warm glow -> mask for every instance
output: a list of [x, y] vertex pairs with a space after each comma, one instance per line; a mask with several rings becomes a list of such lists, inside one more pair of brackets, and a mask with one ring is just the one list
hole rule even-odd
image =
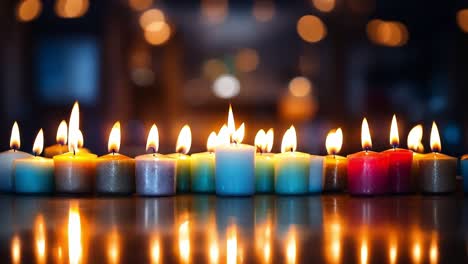
[[38, 215], [35, 220], [34, 229], [35, 248], [37, 263], [45, 263], [46, 259], [46, 236], [44, 219], [42, 215]]
[[458, 11], [456, 17], [457, 23], [460, 28], [463, 32], [468, 33], [468, 9], [463, 9]]
[[184, 125], [179, 134], [176, 145], [176, 152], [178, 153], [187, 154], [189, 151], [191, 147], [192, 140], [192, 136], [190, 127], [188, 125]]
[[273, 0], [256, 0], [253, 5], [252, 14], [258, 22], [266, 22], [271, 21], [275, 14], [275, 5]]
[[83, 16], [87, 11], [89, 7], [89, 0], [57, 0], [55, 3], [55, 11], [59, 17], [66, 18], [77, 18]]
[[215, 264], [219, 262], [219, 248], [217, 243], [215, 239], [214, 241], [212, 241], [209, 247], [209, 253], [210, 263]]
[[232, 227], [227, 230], [226, 253], [226, 263], [229, 264], [236, 264], [237, 262], [238, 249], [237, 240], [237, 233], [236, 228]]
[[370, 21], [367, 25], [367, 34], [370, 40], [375, 43], [383, 46], [394, 47], [399, 47], [404, 45], [408, 42], [409, 35], [408, 31], [406, 27], [403, 23], [396, 21], [384, 21], [379, 19], [375, 19]]
[[212, 89], [214, 94], [218, 97], [224, 99], [229, 99], [239, 95], [240, 91], [241, 88], [239, 79], [235, 76], [231, 74], [223, 74], [221, 75], [216, 77], [214, 81], [213, 80]]
[[397, 263], [397, 254], [398, 254], [397, 250], [397, 246], [396, 244], [392, 244], [390, 245], [389, 254], [389, 258], [390, 264], [394, 264]]
[[296, 131], [294, 127], [295, 126], [291, 126], [285, 133], [283, 137], [281, 147], [281, 151], [282, 153], [289, 152], [293, 152], [296, 150], [297, 146], [297, 140]]
[[243, 122], [240, 127], [236, 130], [234, 118], [232, 108], [230, 104], [229, 109], [228, 118], [228, 122], [226, 131], [222, 131], [217, 135], [221, 137], [222, 143], [224, 140], [224, 133], [227, 133], [229, 139], [229, 143], [234, 143], [238, 144], [242, 143], [245, 133], [245, 126]]
[[292, 230], [288, 236], [288, 238], [286, 244], [286, 262], [289, 264], [291, 264], [296, 263], [297, 255], [297, 247], [296, 236], [294, 230], [293, 231]]
[[110, 133], [108, 143], [108, 151], [111, 153], [118, 153], [120, 148], [121, 140], [121, 135], [120, 122], [117, 121], [113, 126]]
[[437, 242], [436, 243], [435, 239], [432, 239], [430, 246], [429, 252], [429, 256], [430, 262], [432, 264], [438, 263], [439, 253]]
[[153, 1], [154, 0], [128, 0], [128, 3], [131, 8], [136, 11], [142, 11], [146, 9], [152, 5]]
[[37, 135], [34, 142], [33, 147], [33, 151], [34, 155], [38, 156], [39, 155], [42, 153], [44, 144], [44, 136], [43, 131], [41, 128]]
[[220, 76], [228, 72], [228, 70], [224, 62], [218, 59], [209, 59], [203, 63], [203, 76], [211, 80], [214, 80]]
[[79, 133], [80, 133], [79, 126], [79, 106], [78, 102], [75, 102], [70, 117], [69, 124], [69, 128], [68, 143], [69, 151], [72, 152], [76, 153], [78, 152], [80, 136]]
[[336, 129], [338, 130], [332, 130], [328, 133], [325, 144], [326, 144], [327, 153], [330, 155], [335, 155], [339, 153], [342, 147], [343, 139], [343, 134], [341, 128]]
[[435, 122], [433, 122], [431, 130], [430, 141], [431, 150], [434, 152], [441, 152], [441, 142], [439, 132], [437, 126]]
[[235, 65], [238, 70], [242, 72], [250, 72], [254, 71], [257, 67], [259, 63], [259, 57], [257, 51], [253, 49], [243, 49], [238, 52], [238, 53], [235, 58]]
[[335, 6], [336, 2], [336, 0], [313, 0], [313, 5], [320, 11], [325, 12], [329, 12], [333, 10]]
[[80, 213], [77, 205], [72, 205], [69, 210], [68, 221], [68, 246], [69, 264], [76, 264], [81, 263], [83, 251], [82, 247], [81, 234], [81, 226]]
[[303, 97], [307, 96], [311, 93], [312, 87], [312, 85], [308, 78], [300, 76], [296, 77], [291, 80], [288, 87], [289, 91], [293, 96], [298, 97]]
[[232, 137], [234, 143], [242, 143], [245, 133], [245, 125], [243, 122], [240, 127], [236, 130]]
[[78, 144], [78, 148], [82, 148], [84, 145], [84, 139], [83, 134], [81, 130], [78, 130], [77, 132]]
[[68, 129], [67, 124], [65, 120], [62, 120], [57, 130], [56, 140], [57, 144], [64, 145], [68, 144], [67, 143], [67, 137]]
[[422, 141], [423, 133], [423, 129], [422, 125], [417, 125], [411, 129], [408, 135], [407, 142], [408, 148], [416, 152], [423, 152], [424, 150], [424, 148], [421, 141]]
[[217, 136], [215, 131], [211, 132], [207, 140], [207, 145], [206, 145], [208, 153], [209, 152], [214, 152], [217, 145]]
[[185, 263], [188, 263], [190, 259], [190, 241], [189, 232], [190, 234], [189, 227], [189, 221], [184, 221], [179, 227], [179, 238], [178, 236], [179, 244], [179, 252], [181, 260]]
[[399, 135], [397, 122], [396, 117], [397, 116], [393, 115], [392, 122], [391, 121], [390, 138], [390, 145], [395, 148], [398, 147], [399, 143]]
[[11, 244], [11, 256], [12, 262], [13, 264], [17, 264], [21, 263], [21, 243], [19, 238], [16, 234], [12, 239]]
[[201, 3], [201, 12], [204, 17], [207, 21], [208, 22], [212, 24], [218, 24], [222, 23], [225, 19], [227, 15], [228, 11], [228, 0], [202, 0]]
[[153, 153], [157, 153], [158, 152], [159, 144], [159, 135], [157, 126], [154, 123], [151, 128], [147, 138], [146, 151], [150, 151], [150, 149]]
[[10, 140], [10, 148], [14, 150], [18, 150], [19, 149], [21, 145], [19, 129], [17, 122], [15, 121], [13, 126], [12, 129]]
[[161, 251], [160, 242], [158, 237], [154, 237], [151, 239], [150, 246], [150, 255], [151, 263], [154, 264], [158, 264], [160, 263], [161, 255]]
[[421, 246], [419, 242], [415, 242], [412, 248], [412, 253], [413, 261], [416, 263], [420, 263], [422, 258], [422, 251]]
[[108, 263], [114, 264], [119, 263], [120, 255], [120, 246], [119, 235], [116, 229], [112, 229], [107, 241], [107, 253]]
[[235, 127], [235, 122], [233, 114], [232, 107], [233, 106], [229, 105], [228, 118], [227, 127], [227, 131], [228, 133], [230, 138], [232, 138], [232, 136], [235, 132], [236, 128]]
[[297, 23], [297, 31], [299, 35], [304, 41], [312, 43], [318, 42], [324, 38], [327, 34], [327, 30], [325, 24], [321, 20], [321, 19], [316, 16], [312, 15], [306, 15], [301, 17]]
[[367, 243], [366, 241], [362, 241], [360, 249], [360, 263], [363, 264], [367, 264], [368, 262], [368, 248]]
[[267, 131], [266, 136], [266, 141], [267, 149], [266, 147], [267, 152], [271, 152], [273, 146], [274, 140], [274, 132], [273, 128], [271, 128]]
[[364, 150], [368, 150], [372, 148], [372, 142], [369, 127], [368, 123], [366, 118], [364, 118], [362, 123], [361, 134], [361, 139], [362, 147]]
[[254, 144], [257, 150], [257, 152], [264, 153], [268, 153], [271, 151], [273, 143], [273, 139], [274, 135], [273, 129], [269, 129], [267, 133], [262, 129], [256, 133]]
[[[161, 10], [154, 8], [146, 11], [142, 13], [139, 19], [139, 23], [141, 27], [144, 31], [154, 29], [158, 29], [156, 28], [163, 26], [161, 25], [165, 23], [165, 16], [164, 14]], [[156, 30], [151, 30], [154, 31]]]
[[32, 21], [40, 15], [42, 8], [42, 2], [39, 0], [23, 0], [18, 3], [18, 4], [16, 12], [17, 14], [17, 18], [19, 21], [26, 22]]
[[171, 28], [168, 23], [167, 24], [164, 20], [163, 22], [152, 23], [148, 26], [144, 32], [144, 36], [146, 41], [150, 44], [155, 46], [164, 44], [168, 41], [171, 35]]
[[230, 144], [230, 138], [227, 126], [224, 124], [219, 131], [217, 137], [217, 145], [225, 145]]

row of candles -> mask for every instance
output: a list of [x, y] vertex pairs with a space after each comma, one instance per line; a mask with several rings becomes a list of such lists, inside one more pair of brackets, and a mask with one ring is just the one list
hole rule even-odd
[[[248, 196], [257, 193], [273, 193], [295, 195], [328, 191], [347, 191], [354, 195], [375, 195], [391, 193], [408, 193], [419, 191], [426, 193], [452, 193], [456, 188], [457, 158], [442, 154], [440, 138], [436, 124], [432, 125], [430, 140], [432, 153], [426, 154], [417, 153], [422, 141], [422, 126], [417, 126], [410, 131], [408, 140], [411, 150], [398, 148], [399, 138], [396, 117], [392, 119], [390, 138], [391, 149], [381, 152], [371, 152], [372, 142], [368, 124], [365, 118], [362, 123], [361, 136], [363, 151], [343, 157], [337, 155], [342, 147], [343, 136], [341, 128], [329, 132], [326, 141], [328, 156], [312, 155], [296, 151], [297, 141], [295, 128], [291, 126], [284, 134], [280, 154], [272, 154], [273, 130], [260, 130], [255, 137], [255, 146], [242, 144], [245, 130], [244, 123], [236, 129], [232, 108], [229, 108], [228, 121], [217, 134], [212, 132], [207, 141], [207, 152], [188, 155], [191, 144], [191, 130], [187, 125], [182, 128], [177, 141], [175, 154], [163, 155], [158, 153], [159, 137], [157, 126], [153, 124], [148, 136], [146, 148], [148, 152], [133, 159], [119, 153], [120, 145], [120, 123], [116, 121], [110, 133], [108, 145], [109, 155], [98, 157], [80, 146], [83, 136], [79, 127], [79, 106], [76, 102], [72, 109], [68, 129], [65, 120], [60, 124], [57, 135], [57, 144], [45, 149], [46, 157], [40, 157], [43, 147], [44, 137], [42, 129], [38, 132], [33, 148], [33, 155], [19, 151], [20, 141], [18, 125], [14, 123], [10, 142], [11, 150], [0, 153], [0, 191], [21, 193], [75, 193], [130, 194], [134, 193], [151, 196], [173, 195], [177, 192], [200, 192], [231, 196]], [[468, 156], [463, 156], [461, 160], [463, 173], [468, 174]], [[465, 180], [465, 190], [468, 190], [468, 184]]]

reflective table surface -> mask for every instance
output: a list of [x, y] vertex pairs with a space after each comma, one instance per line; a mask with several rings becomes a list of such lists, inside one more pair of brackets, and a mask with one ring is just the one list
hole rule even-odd
[[159, 198], [126, 197], [118, 198], [99, 197], [87, 198], [17, 196], [0, 195], [0, 249], [1, 263], [468, 263], [468, 199], [459, 194], [450, 196], [391, 196], [367, 198], [357, 198], [344, 195], [303, 196], [299, 197], [259, 196], [248, 198], [225, 198], [201, 195], [183, 195]]

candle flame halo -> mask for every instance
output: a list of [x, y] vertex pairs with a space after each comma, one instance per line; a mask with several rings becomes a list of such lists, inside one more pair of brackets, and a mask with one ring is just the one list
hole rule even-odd
[[395, 148], [398, 147], [399, 143], [399, 136], [397, 120], [395, 115], [393, 115], [392, 122], [391, 121], [390, 138], [390, 145]]
[[44, 144], [44, 138], [43, 129], [41, 128], [38, 133], [35, 139], [33, 146], [33, 152], [35, 156], [39, 156], [42, 153]]
[[176, 151], [177, 153], [186, 154], [188, 153], [191, 147], [192, 139], [192, 135], [190, 127], [188, 125], [184, 125], [179, 134], [176, 145]]
[[109, 136], [108, 145], [108, 151], [112, 153], [118, 153], [120, 149], [121, 141], [121, 126], [119, 121], [115, 122], [112, 128]]
[[417, 125], [411, 129], [408, 135], [407, 142], [408, 148], [416, 152], [423, 152], [424, 150], [424, 148], [421, 141], [422, 141], [423, 133], [423, 126], [419, 124]]
[[149, 132], [147, 139], [146, 150], [149, 151], [151, 150], [153, 153], [157, 153], [158, 152], [159, 144], [159, 135], [157, 126], [154, 124], [153, 124]]
[[343, 129], [339, 128], [335, 130], [332, 130], [328, 133], [325, 144], [326, 145], [327, 153], [330, 155], [335, 155], [341, 151], [343, 140], [343, 135], [342, 130]]
[[67, 131], [68, 129], [67, 124], [65, 120], [62, 120], [57, 130], [56, 141], [58, 144], [62, 145], [66, 145], [67, 143]]
[[69, 128], [68, 143], [69, 151], [72, 152], [76, 153], [78, 152], [80, 136], [79, 123], [79, 105], [76, 101], [72, 109], [69, 122]]
[[439, 133], [438, 128], [435, 122], [433, 122], [432, 125], [430, 139], [431, 150], [434, 152], [441, 152], [441, 141]]
[[207, 145], [206, 145], [208, 153], [209, 152], [214, 152], [217, 145], [217, 136], [215, 132], [213, 132], [215, 131], [211, 132], [207, 140]]
[[296, 151], [297, 145], [297, 137], [295, 127], [291, 125], [291, 126], [285, 133], [282, 140], [281, 148], [281, 152], [283, 153], [288, 152], [292, 152]]
[[18, 150], [19, 149], [21, 145], [20, 136], [19, 127], [16, 121], [15, 121], [12, 128], [10, 140], [10, 148], [14, 150]]
[[269, 129], [267, 133], [262, 129], [260, 129], [257, 133], [255, 137], [254, 144], [258, 152], [264, 153], [268, 153], [271, 152], [272, 147], [273, 143], [274, 135], [273, 129]]
[[371, 137], [368, 123], [366, 118], [364, 118], [362, 123], [361, 134], [361, 139], [362, 147], [364, 150], [368, 150], [372, 148], [372, 141]]

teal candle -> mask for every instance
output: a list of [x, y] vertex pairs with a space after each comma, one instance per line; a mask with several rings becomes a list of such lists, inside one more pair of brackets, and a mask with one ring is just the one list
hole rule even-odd
[[191, 176], [190, 178], [191, 164], [191, 160], [189, 155], [187, 155], [190, 149], [192, 139], [190, 127], [188, 125], [184, 125], [179, 134], [176, 145], [176, 153], [168, 155], [168, 156], [177, 160], [176, 167], [176, 188], [177, 192], [189, 192], [191, 183], [190, 184]]
[[191, 155], [190, 176], [191, 174], [191, 192], [207, 193], [215, 192], [215, 157], [214, 153], [210, 152], [204, 152]]
[[464, 192], [468, 193], [468, 155], [463, 155], [461, 159], [461, 167], [463, 179], [463, 182]]
[[269, 193], [274, 191], [274, 154], [268, 153], [257, 153], [255, 160], [255, 189], [257, 193]]

